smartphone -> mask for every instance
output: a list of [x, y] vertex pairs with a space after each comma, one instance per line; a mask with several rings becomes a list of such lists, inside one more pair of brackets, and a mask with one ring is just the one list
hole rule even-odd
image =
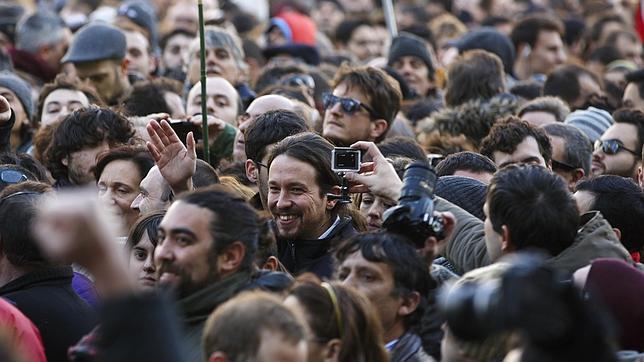
[[170, 125], [177, 134], [177, 135], [182, 142], [185, 142], [188, 133], [192, 131], [196, 142], [202, 138], [202, 129], [198, 126], [184, 120], [178, 120], [170, 119]]

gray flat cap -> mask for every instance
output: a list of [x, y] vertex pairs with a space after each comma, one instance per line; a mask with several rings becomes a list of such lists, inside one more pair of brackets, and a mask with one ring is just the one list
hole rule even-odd
[[125, 57], [126, 51], [126, 38], [122, 31], [113, 26], [101, 23], [91, 23], [82, 27], [75, 35], [69, 50], [62, 60], [62, 63], [72, 62], [77, 63], [90, 62], [111, 59], [121, 60]]

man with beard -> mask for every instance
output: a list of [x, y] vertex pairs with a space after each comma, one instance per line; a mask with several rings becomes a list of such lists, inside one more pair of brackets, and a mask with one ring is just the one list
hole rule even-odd
[[324, 103], [325, 113], [324, 117], [322, 135], [337, 146], [347, 147], [358, 141], [369, 141], [378, 143], [383, 140], [400, 108], [402, 98], [400, 88], [397, 82], [383, 71], [372, 67], [351, 68], [343, 65], [337, 73], [333, 83], [333, 92], [324, 95]]
[[62, 120], [54, 132], [50, 146], [46, 152], [46, 165], [56, 181], [56, 187], [62, 187], [75, 185], [79, 186], [94, 183], [95, 178], [92, 172], [96, 164], [96, 156], [103, 152], [115, 147], [126, 144], [134, 136], [134, 132], [128, 120], [120, 114], [105, 108], [92, 107], [87, 109], [76, 110]]
[[595, 143], [591, 169], [592, 175], [598, 175], [609, 174], [633, 178], [637, 183], [638, 179], [638, 167], [641, 160], [641, 152], [644, 139], [644, 112], [636, 109], [623, 109], [617, 111], [613, 114], [614, 122]]
[[[171, 205], [160, 224], [154, 258], [159, 283], [175, 292], [180, 313], [184, 323], [185, 343], [190, 354], [185, 360], [199, 362], [204, 361], [201, 338], [205, 323], [210, 313], [218, 306], [242, 290], [265, 287], [270, 289], [271, 281], [285, 277], [280, 273], [257, 273], [254, 262], [259, 236], [259, 225], [258, 216], [251, 206], [242, 199], [229, 193], [229, 189], [220, 184], [213, 187], [181, 194]], [[181, 142], [168, 123], [164, 119], [159, 123], [153, 120], [147, 128], [151, 141], [147, 145], [161, 174], [175, 193], [193, 189], [192, 177], [196, 168], [195, 140], [192, 134], [188, 134], [185, 147]]]
[[333, 271], [333, 259], [329, 250], [357, 233], [352, 219], [348, 213], [348, 204], [340, 202], [329, 193], [340, 194], [341, 179], [331, 168], [331, 154], [333, 146], [317, 134], [307, 132], [297, 134], [286, 138], [273, 147], [268, 158], [268, 185], [267, 206], [275, 222], [277, 231], [277, 242], [279, 259], [292, 274], [311, 272], [322, 278], [330, 278]]

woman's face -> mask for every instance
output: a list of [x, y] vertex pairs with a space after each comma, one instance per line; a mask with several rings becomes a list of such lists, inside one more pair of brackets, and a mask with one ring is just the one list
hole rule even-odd
[[134, 162], [127, 160], [115, 160], [106, 165], [97, 183], [99, 200], [105, 205], [109, 207], [117, 216], [121, 218], [126, 231], [129, 230], [139, 216], [138, 211], [131, 208], [130, 206], [139, 193], [139, 184], [142, 178], [138, 168]]
[[47, 96], [44, 101], [41, 117], [41, 127], [51, 124], [58, 120], [63, 118], [77, 109], [89, 106], [89, 101], [86, 95], [81, 91], [70, 89], [56, 89]]
[[308, 313], [304, 307], [295, 296], [291, 295], [284, 300], [283, 304], [299, 319], [307, 333], [308, 355], [307, 362], [324, 362], [325, 360], [324, 356], [326, 356], [325, 351], [326, 344], [317, 341], [317, 337], [309, 325]]
[[383, 221], [382, 216], [385, 210], [394, 206], [396, 206], [396, 202], [392, 201], [388, 201], [382, 198], [374, 196], [373, 194], [367, 193], [363, 193], [360, 205], [360, 213], [367, 219], [368, 225], [368, 229], [371, 231], [380, 229]]
[[143, 289], [153, 289], [156, 284], [156, 271], [153, 260], [154, 247], [150, 240], [147, 232], [144, 232], [140, 241], [131, 249], [129, 257], [129, 267], [132, 273], [136, 276], [139, 286]]

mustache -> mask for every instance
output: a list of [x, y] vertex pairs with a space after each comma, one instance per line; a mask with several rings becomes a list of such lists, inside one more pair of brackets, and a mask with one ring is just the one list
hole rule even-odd
[[157, 269], [157, 276], [159, 276], [163, 274], [164, 273], [169, 273], [177, 275], [181, 275], [184, 274], [183, 268], [182, 268], [170, 263], [166, 263], [164, 264], [162, 263]]

